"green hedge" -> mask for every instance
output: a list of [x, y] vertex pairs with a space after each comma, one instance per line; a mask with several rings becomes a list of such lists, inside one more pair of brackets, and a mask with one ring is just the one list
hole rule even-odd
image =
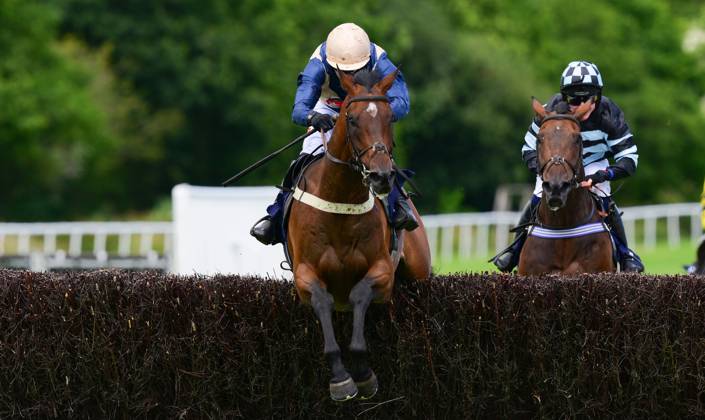
[[[168, 276], [159, 273], [103, 271], [46, 274], [0, 270], [0, 417], [163, 418], [319, 418], [327, 416], [373, 418], [641, 417], [705, 417], [705, 279], [683, 276], [595, 275], [529, 278], [492, 274], [435, 277], [423, 284], [398, 284], [391, 305], [371, 307], [366, 330], [371, 352], [370, 362], [380, 381], [380, 392], [373, 400], [335, 404], [328, 397], [329, 370], [322, 355], [322, 334], [311, 309], [299, 303], [291, 283], [234, 276], [209, 278]], [[337, 314], [335, 320], [340, 346], [346, 347], [351, 333], [350, 314]]]

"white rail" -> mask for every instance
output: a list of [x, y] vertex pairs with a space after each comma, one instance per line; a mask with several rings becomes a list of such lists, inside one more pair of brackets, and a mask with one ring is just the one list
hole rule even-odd
[[105, 267], [166, 269], [171, 251], [172, 231], [172, 222], [58, 222], [56, 223], [0, 223], [0, 257], [4, 265], [26, 267], [36, 270], [63, 268], [92, 268]]
[[[432, 254], [435, 260], [447, 260], [455, 258], [488, 258], [508, 245], [513, 237], [508, 230], [514, 226], [519, 217], [519, 212], [486, 212], [482, 213], [460, 213], [422, 216], [427, 230]], [[647, 248], [654, 248], [659, 241], [665, 240], [671, 248], [678, 246], [684, 236], [695, 243], [701, 235], [700, 215], [701, 209], [700, 203], [680, 203], [672, 204], [639, 206], [622, 208], [627, 238], [631, 247], [642, 245]]]
[[[104, 267], [168, 269], [174, 261], [172, 248], [173, 230], [172, 222], [63, 222], [59, 223], [0, 223], [0, 266], [26, 267], [36, 270], [71, 268], [97, 268]], [[456, 258], [487, 258], [508, 245], [513, 237], [509, 230], [516, 222], [519, 216], [518, 212], [486, 212], [482, 213], [460, 213], [423, 216], [434, 260], [446, 260]], [[699, 203], [681, 203], [676, 204], [653, 205], [622, 208], [625, 227], [630, 245], [651, 248], [664, 241], [671, 247], [678, 246], [684, 239], [696, 242], [701, 235], [700, 216], [701, 208]]]

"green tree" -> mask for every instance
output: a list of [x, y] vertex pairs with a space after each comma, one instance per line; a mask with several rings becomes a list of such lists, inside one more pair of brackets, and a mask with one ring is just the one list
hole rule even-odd
[[93, 105], [87, 87], [90, 76], [63, 55], [56, 41], [56, 29], [59, 16], [55, 8], [33, 2], [17, 0], [3, 0], [0, 12], [0, 47], [4, 57], [0, 62], [0, 153], [0, 188], [3, 192], [0, 217], [21, 220], [67, 217], [93, 205], [74, 197], [74, 188], [82, 180], [92, 177], [95, 159], [111, 150], [112, 139], [105, 128], [104, 120]]

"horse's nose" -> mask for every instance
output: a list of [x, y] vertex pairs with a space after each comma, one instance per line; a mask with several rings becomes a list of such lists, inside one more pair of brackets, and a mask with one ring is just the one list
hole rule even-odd
[[571, 183], [566, 181], [543, 181], [543, 188], [551, 195], [559, 195], [564, 193], [568, 191], [571, 187]]
[[373, 171], [369, 173], [369, 177], [370, 185], [373, 191], [378, 194], [387, 194], [391, 191], [393, 175], [393, 171]]
[[556, 210], [564, 206], [566, 199], [566, 197], [571, 185], [570, 182], [560, 181], [545, 181], [543, 184], [544, 194], [547, 194], [548, 204], [552, 210]]

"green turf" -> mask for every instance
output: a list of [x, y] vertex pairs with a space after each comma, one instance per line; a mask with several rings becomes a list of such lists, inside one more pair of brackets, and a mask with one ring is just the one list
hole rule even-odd
[[[646, 273], [655, 274], [684, 274], [683, 265], [692, 263], [695, 258], [695, 245], [688, 241], [683, 241], [681, 245], [671, 249], [666, 243], [659, 243], [655, 248], [649, 249], [642, 247], [637, 247], [636, 251], [642, 259], [646, 268]], [[434, 273], [439, 274], [457, 272], [464, 272], [497, 271], [493, 264], [487, 262], [486, 259], [456, 259], [448, 261], [433, 261]]]

